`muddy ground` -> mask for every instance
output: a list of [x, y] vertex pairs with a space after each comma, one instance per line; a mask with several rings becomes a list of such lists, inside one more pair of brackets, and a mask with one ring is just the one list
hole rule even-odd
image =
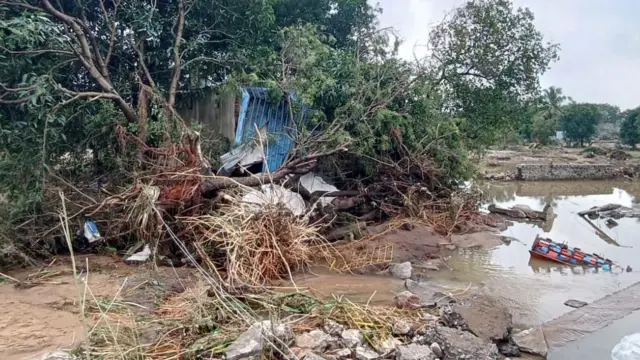
[[[160, 300], [172, 293], [179, 292], [196, 283], [197, 276], [194, 269], [161, 267], [154, 269], [149, 265], [139, 266], [130, 266], [123, 263], [121, 259], [112, 257], [91, 255], [76, 257], [80, 276], [80, 283], [76, 286], [69, 257], [59, 257], [43, 268], [30, 268], [11, 271], [6, 274], [22, 282], [17, 285], [10, 280], [0, 285], [0, 308], [4, 309], [0, 321], [0, 358], [4, 360], [28, 359], [47, 351], [72, 348], [85, 338], [81, 309], [84, 301], [85, 306], [94, 306], [99, 303], [106, 306], [115, 300], [131, 304], [142, 313], [152, 313]], [[85, 319], [87, 324], [93, 324], [98, 320], [94, 315]]]
[[[135, 266], [126, 264], [118, 257], [90, 255], [76, 257], [81, 282], [76, 286], [69, 257], [58, 257], [41, 268], [17, 269], [6, 274], [21, 282], [17, 285], [10, 279], [0, 285], [0, 307], [6, 310], [0, 318], [0, 358], [7, 360], [28, 359], [47, 351], [72, 348], [82, 342], [86, 335], [84, 330], [81, 311], [83, 298], [86, 304], [102, 304], [106, 306], [114, 301], [127, 305], [142, 315], [153, 314], [159, 305], [172, 294], [181, 293], [186, 289], [201, 285], [197, 270], [193, 268], [154, 267], [150, 264]], [[367, 303], [393, 307], [395, 295], [406, 289], [404, 280], [392, 277], [386, 269], [388, 264], [408, 261], [414, 264], [414, 278], [418, 279], [428, 270], [443, 265], [441, 248], [452, 243], [427, 227], [414, 227], [408, 230], [384, 226], [370, 231], [377, 236], [357, 247], [363, 254], [383, 247], [391, 251], [384, 263], [362, 269], [339, 272], [326, 265], [318, 265], [302, 273], [295, 274], [293, 281], [283, 281], [274, 283], [276, 291], [307, 291], [319, 298], [342, 296], [356, 303]], [[473, 235], [473, 242], [469, 242], [470, 246], [496, 246], [496, 234], [486, 232]], [[99, 318], [94, 311], [85, 321], [93, 325]], [[457, 246], [464, 246], [463, 238], [457, 238]]]
[[[630, 157], [625, 160], [612, 158], [606, 154], [589, 154], [589, 151], [585, 152], [585, 148], [573, 148], [557, 146], [546, 146], [534, 148], [523, 146], [511, 146], [506, 149], [497, 149], [491, 150], [483, 157], [478, 159], [481, 171], [486, 175], [515, 174], [518, 164], [525, 164], [611, 164], [619, 168], [629, 166], [640, 165], [640, 151], [626, 149], [624, 152]], [[609, 152], [615, 150], [615, 143], [597, 142], [591, 146], [601, 149], [605, 152]]]

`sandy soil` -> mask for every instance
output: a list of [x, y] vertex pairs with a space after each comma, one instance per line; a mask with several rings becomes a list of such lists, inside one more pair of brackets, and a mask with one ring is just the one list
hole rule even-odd
[[[84, 290], [84, 282], [88, 279], [87, 303], [96, 303], [90, 299], [94, 297], [103, 301], [111, 301], [117, 294], [117, 299], [139, 304], [138, 310], [153, 311], [158, 298], [172, 292], [182, 291], [182, 284], [190, 284], [195, 278], [193, 269], [185, 269], [159, 268], [157, 272], [149, 267], [140, 267], [128, 266], [118, 259], [97, 256], [77, 257], [78, 268], [81, 272], [79, 292], [72, 274], [69, 258], [58, 258], [52, 266], [46, 268], [47, 277], [37, 282], [25, 281], [40, 269], [33, 268], [10, 272], [9, 275], [23, 282], [20, 286], [7, 282], [0, 284], [0, 308], [4, 309], [0, 321], [0, 359], [5, 360], [32, 359], [43, 353], [60, 349], [69, 349], [83, 340], [85, 335], [80, 312]], [[94, 323], [97, 318], [86, 318], [88, 324]], [[89, 276], [85, 269], [89, 263]]]
[[434, 232], [431, 228], [416, 226], [410, 230], [396, 229], [387, 230], [384, 224], [369, 230], [372, 232], [380, 232], [380, 235], [373, 239], [366, 242], [366, 247], [371, 249], [383, 245], [393, 245], [393, 262], [398, 263], [409, 261], [410, 262], [415, 262], [427, 260], [439, 256], [440, 252], [439, 245], [448, 243], [446, 239]]
[[[0, 308], [5, 309], [0, 317], [0, 358], [7, 360], [16, 360], [30, 357], [42, 352], [53, 350], [59, 348], [68, 348], [84, 338], [84, 333], [80, 313], [81, 304], [79, 300], [79, 294], [72, 275], [64, 275], [51, 280], [56, 283], [43, 284], [27, 289], [21, 289], [9, 284], [0, 285]], [[91, 290], [96, 297], [110, 297], [117, 293], [120, 284], [118, 279], [105, 274], [90, 274], [88, 283]]]

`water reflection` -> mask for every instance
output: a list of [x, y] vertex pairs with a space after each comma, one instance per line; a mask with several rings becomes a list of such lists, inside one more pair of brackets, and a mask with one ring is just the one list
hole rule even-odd
[[554, 219], [545, 223], [515, 223], [502, 234], [517, 239], [508, 246], [502, 246], [489, 250], [466, 249], [455, 252], [448, 262], [453, 271], [442, 271], [434, 276], [453, 281], [482, 284], [485, 290], [502, 298], [514, 311], [515, 321], [524, 325], [538, 324], [559, 316], [571, 309], [562, 304], [572, 298], [590, 302], [634, 283], [640, 280], [640, 272], [625, 273], [618, 269], [614, 272], [606, 272], [578, 267], [570, 267], [537, 259], [531, 259], [529, 250], [537, 234], [538, 235], [603, 255], [624, 267], [629, 265], [640, 270], [640, 244], [636, 246], [635, 241], [639, 230], [638, 219], [620, 218], [618, 227], [608, 228], [603, 219], [592, 220], [594, 227], [577, 215], [579, 211], [611, 203], [640, 209], [640, 188], [639, 184], [605, 181], [580, 181], [576, 182], [516, 182], [500, 184], [487, 184], [484, 188], [484, 206], [493, 203], [502, 207], [510, 207], [516, 205], [526, 205], [539, 211], [546, 205], [550, 205], [555, 215]]

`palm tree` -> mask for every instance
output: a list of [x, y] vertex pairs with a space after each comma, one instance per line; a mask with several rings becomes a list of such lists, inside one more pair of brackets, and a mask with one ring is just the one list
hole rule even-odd
[[557, 87], [552, 86], [543, 91], [542, 104], [543, 111], [545, 118], [550, 119], [557, 116], [561, 115], [561, 109], [562, 105], [568, 98], [562, 94], [562, 89]]
[[537, 108], [537, 113], [533, 116], [532, 127], [532, 136], [539, 142], [546, 143], [550, 137], [554, 135], [557, 128], [559, 128], [559, 119], [562, 113], [562, 108], [563, 104], [568, 98], [562, 94], [562, 89], [557, 87], [552, 86], [547, 89], [543, 90], [543, 93], [539, 100], [539, 105]]

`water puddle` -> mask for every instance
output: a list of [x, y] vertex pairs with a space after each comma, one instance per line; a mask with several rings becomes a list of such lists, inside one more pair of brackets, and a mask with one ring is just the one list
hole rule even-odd
[[630, 265], [633, 269], [640, 270], [640, 244], [636, 244], [640, 223], [640, 219], [621, 219], [618, 226], [609, 230], [602, 219], [593, 221], [605, 234], [600, 233], [577, 214], [581, 210], [610, 203], [615, 203], [634, 208], [640, 208], [640, 188], [638, 184], [602, 181], [581, 181], [577, 182], [516, 182], [501, 184], [488, 184], [485, 188], [485, 207], [492, 203], [505, 207], [521, 204], [540, 210], [547, 204], [552, 207], [556, 217], [545, 224], [515, 223], [502, 234], [517, 239], [509, 244], [487, 250], [479, 249], [461, 249], [452, 253], [447, 263], [452, 270], [444, 270], [429, 273], [434, 279], [459, 282], [460, 288], [469, 283], [482, 287], [483, 291], [499, 298], [512, 309], [515, 324], [523, 328], [543, 323], [572, 310], [563, 304], [566, 300], [575, 299], [590, 302], [640, 281], [640, 271], [627, 273], [617, 268], [614, 272], [605, 272], [577, 267], [573, 268], [541, 260], [531, 259], [528, 251], [537, 234], [592, 252], [604, 255], [624, 267]]

